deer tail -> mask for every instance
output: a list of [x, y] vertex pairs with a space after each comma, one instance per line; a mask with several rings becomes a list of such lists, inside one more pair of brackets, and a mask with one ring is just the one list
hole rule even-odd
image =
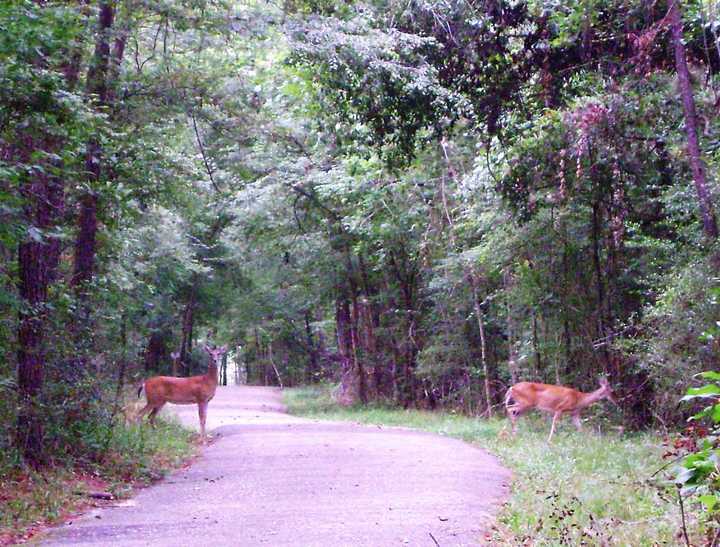
[[512, 385], [506, 392], [505, 396], [504, 397], [504, 405], [507, 406], [509, 402], [512, 397]]
[[141, 382], [137, 390], [137, 397], [140, 398], [143, 390], [145, 386], [145, 381]]

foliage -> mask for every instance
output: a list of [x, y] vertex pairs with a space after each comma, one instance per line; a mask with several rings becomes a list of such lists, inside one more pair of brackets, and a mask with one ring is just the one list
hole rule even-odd
[[[708, 404], [703, 409], [692, 417], [694, 424], [689, 427], [686, 435], [682, 437], [675, 443], [675, 447], [682, 457], [675, 480], [682, 489], [679, 495], [688, 495], [702, 504], [703, 516], [709, 525], [708, 537], [717, 537], [720, 511], [720, 476], [718, 472], [720, 453], [718, 446], [718, 424], [720, 424], [720, 404], [717, 399], [720, 394], [720, 372], [706, 371], [697, 375], [710, 382], [700, 387], [690, 387], [682, 400]], [[702, 422], [709, 422], [707, 429], [702, 426]]]

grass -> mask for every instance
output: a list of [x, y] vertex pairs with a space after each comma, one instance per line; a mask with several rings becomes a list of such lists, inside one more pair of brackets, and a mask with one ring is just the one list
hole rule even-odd
[[[157, 428], [152, 430], [147, 427], [130, 424], [117, 424], [108, 438], [106, 429], [92, 432], [103, 442], [102, 457], [87, 461], [72, 459], [37, 471], [17, 466], [3, 466], [0, 472], [0, 545], [9, 544], [29, 538], [45, 526], [62, 521], [90, 505], [102, 503], [89, 497], [90, 493], [102, 492], [111, 494], [115, 499], [129, 496], [135, 487], [149, 484], [161, 478], [169, 471], [188, 461], [196, 452], [193, 433], [181, 427], [176, 421], [158, 420]], [[108, 440], [106, 449], [104, 444]]]
[[[486, 420], [451, 413], [393, 409], [376, 406], [341, 408], [333, 402], [328, 386], [285, 390], [285, 400], [291, 413], [314, 418], [351, 421], [360, 423], [410, 427], [462, 439], [486, 449], [497, 456], [514, 474], [511, 497], [499, 516], [499, 525], [495, 531], [495, 543], [507, 545], [606, 545], [643, 546], [680, 544], [681, 520], [674, 488], [662, 478], [663, 473], [650, 477], [664, 464], [662, 440], [655, 434], [599, 434], [588, 429], [578, 434], [568, 421], [562, 423], [551, 444], [546, 443], [550, 423], [540, 418], [522, 418], [516, 439], [508, 435], [509, 428], [505, 419], [498, 418]], [[701, 543], [698, 524], [694, 521], [686, 523], [697, 542]]]

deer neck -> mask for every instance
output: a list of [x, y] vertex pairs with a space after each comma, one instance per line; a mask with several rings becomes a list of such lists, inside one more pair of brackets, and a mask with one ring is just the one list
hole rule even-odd
[[218, 366], [216, 362], [212, 361], [210, 362], [206, 376], [210, 383], [217, 384], [218, 380]]
[[605, 392], [605, 388], [601, 387], [594, 391], [587, 393], [583, 393], [578, 406], [583, 408], [589, 406], [598, 401], [605, 398], [606, 394]]

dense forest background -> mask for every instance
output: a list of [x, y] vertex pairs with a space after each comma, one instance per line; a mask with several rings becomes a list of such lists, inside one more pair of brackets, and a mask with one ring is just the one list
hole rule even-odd
[[479, 415], [496, 413], [509, 384], [523, 379], [594, 389], [599, 374], [608, 375], [623, 408], [615, 418], [626, 428], [673, 427], [685, 419], [677, 403], [695, 372], [719, 368], [720, 299], [718, 232], [715, 216], [720, 155], [720, 6], [711, 0], [346, 1], [288, 0], [283, 3], [188, 0], [45, 1], [9, 0], [0, 6], [0, 447], [21, 461], [41, 463], [68, 452], [93, 454], [87, 423], [114, 420], [123, 386], [152, 373], [192, 374], [205, 368], [198, 344], [210, 339], [231, 345], [233, 359], [246, 365], [249, 383], [293, 385], [324, 381], [338, 382], [338, 397], [345, 403], [383, 401], [406, 407], [448, 407]]

